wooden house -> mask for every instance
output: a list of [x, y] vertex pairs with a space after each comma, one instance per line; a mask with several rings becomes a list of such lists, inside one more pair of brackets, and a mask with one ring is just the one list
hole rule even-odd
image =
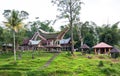
[[65, 28], [65, 29], [59, 32], [46, 32], [40, 29], [39, 30], [39, 31], [35, 33], [33, 37], [32, 36], [31, 40], [37, 40], [38, 36], [39, 37], [41, 41], [40, 42], [41, 45], [45, 47], [43, 48], [45, 48], [50, 51], [58, 50], [56, 51], [60, 50], [61, 46], [59, 43], [60, 40], [63, 39], [64, 36], [69, 29], [70, 28]]

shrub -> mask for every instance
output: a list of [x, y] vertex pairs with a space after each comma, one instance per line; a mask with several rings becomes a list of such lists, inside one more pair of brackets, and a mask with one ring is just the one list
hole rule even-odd
[[107, 68], [103, 68], [100, 70], [108, 76], [117, 76], [113, 74], [117, 73], [116, 72], [116, 70], [112, 68], [108, 67]]
[[68, 51], [66, 55], [68, 56], [72, 56], [73, 55], [69, 52]]
[[98, 67], [99, 66], [100, 67], [104, 66], [103, 61], [99, 61]]

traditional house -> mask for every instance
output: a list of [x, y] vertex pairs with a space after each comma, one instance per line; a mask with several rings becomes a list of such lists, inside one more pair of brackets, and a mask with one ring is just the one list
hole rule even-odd
[[46, 50], [54, 51], [55, 50], [59, 50], [61, 47], [59, 43], [60, 40], [63, 39], [63, 38], [65, 34], [69, 29], [70, 28], [65, 28], [65, 29], [59, 32], [46, 32], [40, 29], [39, 30], [39, 31], [35, 33], [33, 37], [32, 36], [31, 40], [37, 40], [38, 36], [39, 37], [41, 41], [40, 40], [41, 45], [42, 45], [46, 48], [48, 49]]
[[98, 44], [94, 46], [93, 46], [95, 54], [109, 54], [111, 49], [112, 49], [112, 46], [107, 44], [103, 42], [102, 42]]
[[87, 44], [83, 44], [80, 48], [84, 50], [88, 50], [90, 48]]
[[71, 38], [66, 38], [68, 39], [64, 39], [60, 40], [60, 44], [62, 48], [62, 50], [69, 50], [71, 45]]

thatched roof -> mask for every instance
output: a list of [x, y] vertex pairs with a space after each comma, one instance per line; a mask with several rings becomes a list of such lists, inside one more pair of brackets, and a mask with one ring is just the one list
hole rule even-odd
[[111, 53], [120, 52], [120, 50], [116, 48], [114, 48], [110, 51]]
[[103, 42], [102, 42], [96, 45], [92, 47], [94, 48], [112, 48], [112, 46], [107, 44]]
[[1, 46], [6, 46], [11, 47], [14, 45], [10, 43], [8, 44], [4, 44]]
[[90, 47], [86, 44], [84, 44], [79, 48], [84, 49], [89, 49]]
[[46, 39], [62, 39], [65, 34], [69, 29], [70, 28], [65, 28], [65, 29], [59, 32], [46, 32], [40, 29], [39, 30], [39, 34]]

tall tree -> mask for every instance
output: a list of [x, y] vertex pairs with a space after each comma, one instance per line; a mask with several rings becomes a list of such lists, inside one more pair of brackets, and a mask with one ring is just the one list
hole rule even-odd
[[109, 24], [105, 25], [105, 24], [101, 27], [99, 28], [100, 40], [101, 41], [105, 42], [111, 45], [118, 45], [120, 40], [119, 38], [120, 36], [119, 32], [120, 34], [118, 27], [119, 22], [116, 23], [111, 25]]
[[79, 26], [77, 23], [76, 28], [76, 29], [78, 32], [77, 31], [81, 45], [82, 46], [84, 44], [88, 44], [86, 45], [92, 46], [97, 43], [98, 39], [96, 28], [97, 27], [95, 23], [94, 22], [90, 22], [86, 21], [85, 23], [79, 23]]
[[0, 25], [0, 49], [1, 47], [1, 46], [3, 42], [3, 29]]
[[4, 23], [7, 27], [13, 31], [13, 36], [14, 50], [14, 59], [16, 62], [16, 55], [15, 42], [15, 33], [19, 31], [18, 30], [22, 28], [23, 24], [23, 22], [22, 21], [27, 18], [28, 18], [29, 13], [28, 15], [28, 13], [24, 11], [10, 10], [4, 10], [4, 13], [3, 14], [7, 21], [4, 22]]
[[58, 7], [58, 11], [59, 11], [62, 13], [58, 16], [57, 16], [59, 19], [64, 18], [64, 19], [68, 19], [70, 27], [71, 35], [71, 54], [73, 54], [74, 50], [74, 45], [73, 32], [73, 26], [76, 21], [79, 21], [80, 18], [79, 18], [81, 6], [80, 6], [82, 2], [80, 1], [82, 0], [52, 0], [52, 3], [57, 5]]

